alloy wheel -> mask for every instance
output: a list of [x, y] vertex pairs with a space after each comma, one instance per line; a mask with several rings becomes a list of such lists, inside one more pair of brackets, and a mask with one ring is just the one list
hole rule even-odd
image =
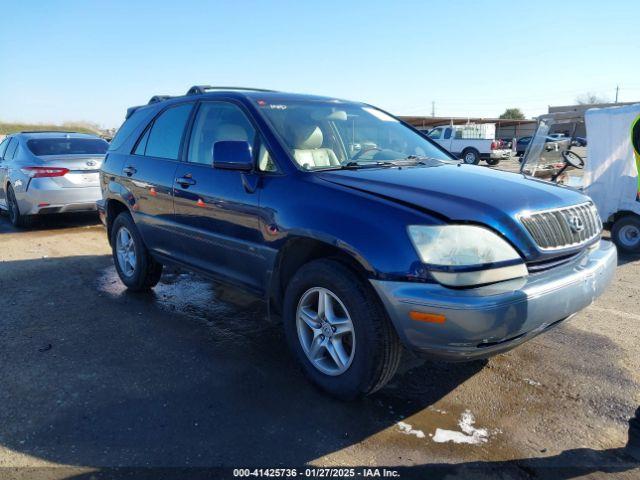
[[296, 322], [298, 339], [306, 356], [316, 369], [327, 375], [336, 376], [345, 372], [350, 366], [354, 358], [356, 343], [353, 323], [345, 306], [338, 296], [326, 288], [315, 287], [306, 291], [299, 301], [296, 313]]
[[119, 266], [121, 271], [126, 277], [130, 277], [134, 275], [136, 267], [136, 257], [135, 244], [132, 236], [130, 232], [127, 228], [121, 227], [118, 231], [116, 239], [116, 254]]

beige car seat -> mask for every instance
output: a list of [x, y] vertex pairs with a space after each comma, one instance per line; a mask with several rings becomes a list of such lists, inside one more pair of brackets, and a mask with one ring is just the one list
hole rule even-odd
[[333, 166], [339, 165], [340, 163], [333, 150], [329, 148], [322, 148], [323, 142], [323, 133], [319, 126], [315, 125], [306, 125], [296, 124], [291, 131], [291, 139], [293, 143], [293, 155], [298, 164], [306, 168]]

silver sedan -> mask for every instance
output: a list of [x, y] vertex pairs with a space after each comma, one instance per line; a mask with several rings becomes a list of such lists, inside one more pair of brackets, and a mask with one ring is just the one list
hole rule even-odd
[[94, 135], [69, 132], [20, 132], [6, 137], [0, 144], [0, 209], [7, 211], [11, 222], [17, 227], [28, 227], [38, 215], [68, 212], [96, 211], [96, 202], [101, 196], [98, 173], [104, 159], [108, 145], [106, 141]]

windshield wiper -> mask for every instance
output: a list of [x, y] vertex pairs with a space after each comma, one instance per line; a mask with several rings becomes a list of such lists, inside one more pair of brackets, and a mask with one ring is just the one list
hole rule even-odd
[[414, 164], [426, 165], [430, 162], [436, 162], [440, 163], [448, 161], [446, 160], [433, 157], [418, 155], [409, 155], [403, 159], [406, 161], [413, 161]]
[[371, 168], [392, 167], [398, 165], [394, 162], [390, 161], [379, 161], [373, 162], [369, 161], [363, 162], [354, 161], [350, 161], [341, 165], [341, 169], [350, 169]]
[[403, 159], [379, 161], [350, 161], [335, 167], [323, 168], [322, 171], [333, 170], [353, 170], [371, 168], [385, 168], [420, 165], [427, 165], [427, 161], [440, 161], [430, 157], [420, 157], [415, 155], [411, 155]]

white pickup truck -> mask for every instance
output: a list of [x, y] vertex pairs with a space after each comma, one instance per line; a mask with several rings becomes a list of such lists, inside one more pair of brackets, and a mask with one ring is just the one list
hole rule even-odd
[[495, 140], [495, 124], [468, 124], [464, 125], [450, 125], [438, 126], [428, 131], [427, 135], [433, 140], [448, 151], [462, 159], [466, 164], [478, 164], [482, 158], [490, 165], [497, 165], [501, 159], [508, 158], [511, 154], [511, 150], [506, 147], [501, 140]]

